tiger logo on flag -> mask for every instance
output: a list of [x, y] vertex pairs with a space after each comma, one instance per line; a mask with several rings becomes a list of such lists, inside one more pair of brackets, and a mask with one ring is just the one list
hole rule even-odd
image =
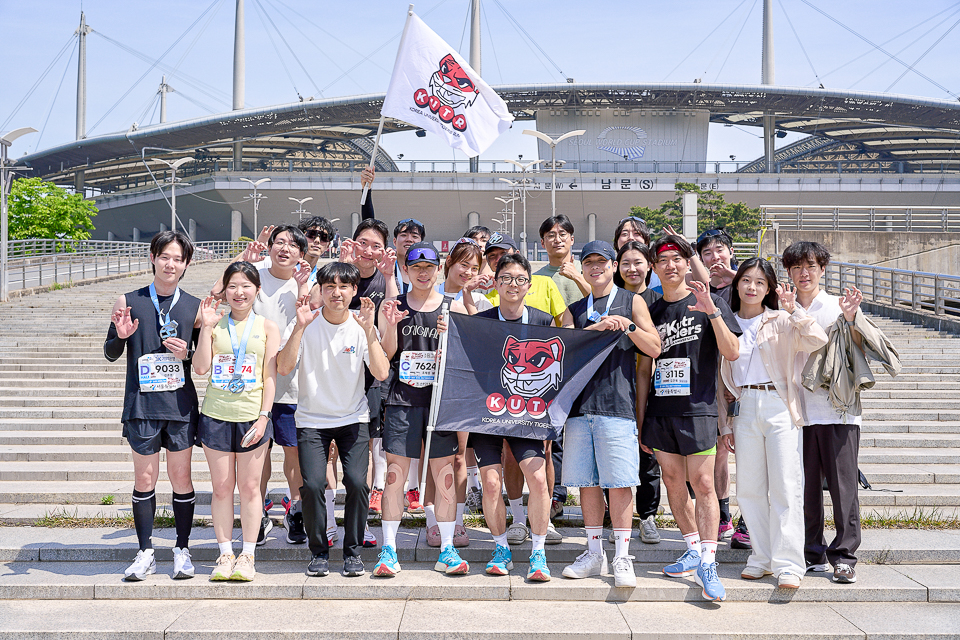
[[453, 55], [449, 53], [439, 61], [438, 69], [429, 80], [429, 88], [419, 88], [414, 95], [414, 101], [420, 108], [428, 108], [444, 122], [449, 124], [459, 131], [465, 131], [467, 127], [466, 117], [461, 113], [457, 113], [457, 109], [466, 109], [473, 105], [479, 95], [479, 90], [464, 68], [457, 62]]

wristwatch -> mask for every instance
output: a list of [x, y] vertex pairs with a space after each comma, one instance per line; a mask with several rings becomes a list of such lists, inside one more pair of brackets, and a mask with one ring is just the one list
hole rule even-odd
[[707, 317], [712, 320], [721, 317], [722, 313], [721, 310], [717, 309], [715, 313], [711, 314], [708, 314]]
[[272, 412], [270, 411], [262, 411], [258, 414], [262, 417], [266, 417], [268, 420], [272, 420]]

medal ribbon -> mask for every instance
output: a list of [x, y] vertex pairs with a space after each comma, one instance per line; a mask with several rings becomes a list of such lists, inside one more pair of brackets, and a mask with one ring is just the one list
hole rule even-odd
[[234, 319], [228, 316], [228, 332], [235, 357], [233, 378], [238, 380], [242, 378], [242, 364], [246, 354], [246, 349], [247, 343], [252, 331], [256, 315], [251, 311], [247, 319], [247, 325], [241, 340], [238, 345], [236, 333]]
[[[520, 318], [521, 324], [528, 325], [529, 318], [528, 307], [524, 306], [521, 319]], [[499, 307], [498, 308], [498, 313], [500, 321], [507, 321], [503, 315]]]
[[609, 314], [611, 308], [616, 294], [618, 290], [618, 286], [614, 285], [608, 297], [606, 308], [602, 315], [598, 314], [594, 309], [594, 297], [592, 293], [588, 296], [587, 319], [588, 319], [594, 322], [598, 322]]
[[164, 315], [160, 308], [158, 297], [154, 283], [149, 284], [149, 291], [152, 302], [157, 312], [161, 326], [166, 325], [170, 320], [170, 316], [174, 307], [178, 303], [180, 296], [180, 290], [178, 286], [173, 295], [172, 302], [166, 314], [166, 320], [164, 319]]

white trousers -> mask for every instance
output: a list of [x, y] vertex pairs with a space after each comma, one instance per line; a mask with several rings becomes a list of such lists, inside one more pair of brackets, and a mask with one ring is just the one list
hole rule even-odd
[[733, 421], [736, 453], [736, 491], [738, 504], [749, 528], [752, 553], [746, 565], [770, 571], [777, 577], [786, 570], [800, 577], [805, 574], [802, 448], [802, 431], [793, 426], [786, 405], [777, 392], [744, 388], [740, 401], [740, 414]]

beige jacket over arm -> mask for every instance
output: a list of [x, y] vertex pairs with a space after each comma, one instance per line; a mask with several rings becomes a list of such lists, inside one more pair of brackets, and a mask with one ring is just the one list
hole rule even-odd
[[[765, 309], [757, 335], [757, 343], [761, 359], [779, 394], [787, 406], [794, 425], [800, 429], [804, 422], [800, 402], [800, 383], [795, 378], [795, 361], [797, 352], [813, 352], [827, 344], [827, 336], [823, 329], [797, 304], [794, 312], [790, 314], [782, 310]], [[737, 399], [741, 396], [741, 389], [734, 384], [730, 361], [721, 357], [720, 372], [722, 383]], [[721, 434], [733, 433], [732, 425], [727, 415], [727, 404], [723, 399], [722, 386], [718, 385], [718, 409]]]

